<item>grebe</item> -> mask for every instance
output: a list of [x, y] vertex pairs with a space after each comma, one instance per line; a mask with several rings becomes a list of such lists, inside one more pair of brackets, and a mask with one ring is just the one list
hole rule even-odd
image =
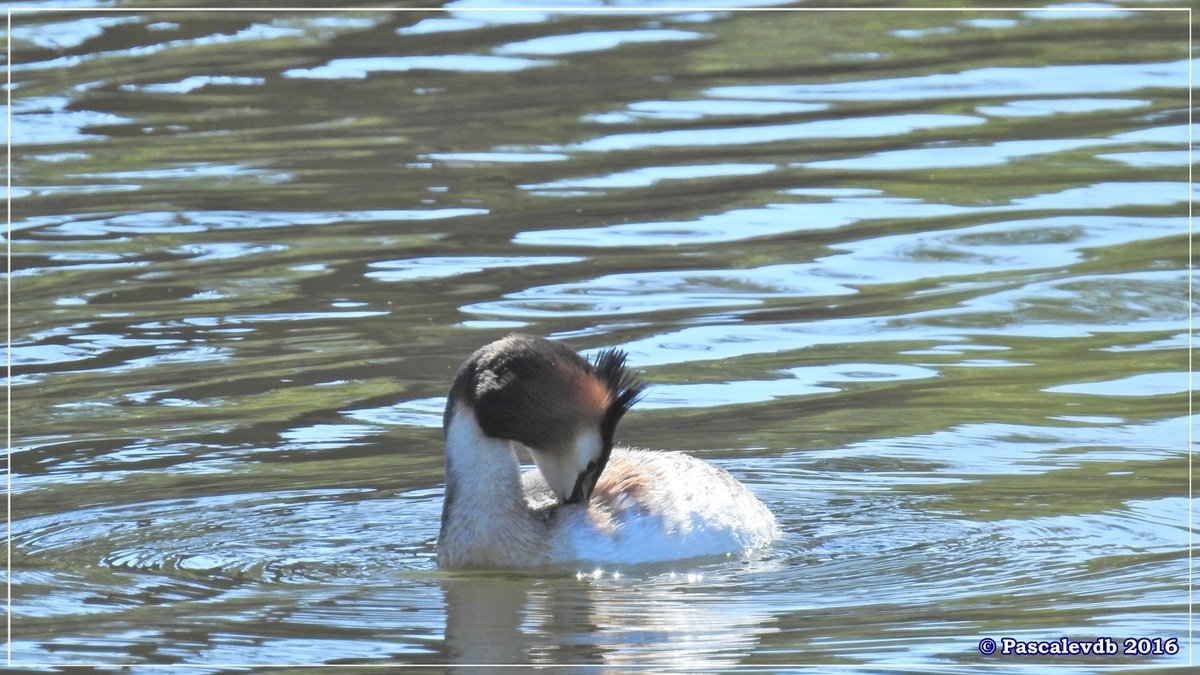
[[[644, 387], [626, 367], [624, 351], [605, 349], [590, 363], [566, 345], [536, 336], [513, 334], [480, 348], [461, 366], [450, 390], [444, 416], [446, 488], [436, 554], [441, 568], [527, 568], [581, 563], [604, 564], [636, 564], [742, 552], [767, 545], [778, 535], [774, 516], [750, 491], [720, 467], [680, 452], [613, 448], [616, 424], [642, 394]], [[516, 449], [527, 449], [538, 468], [521, 475]]]

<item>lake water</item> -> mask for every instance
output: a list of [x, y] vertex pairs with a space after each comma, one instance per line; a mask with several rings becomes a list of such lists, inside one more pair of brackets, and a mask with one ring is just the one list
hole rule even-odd
[[[15, 11], [12, 16], [10, 595], [9, 666], [196, 664], [194, 673], [297, 664], [387, 665], [582, 664], [595, 673], [630, 664], [688, 671], [823, 664], [841, 672], [1021, 665], [1036, 673], [1091, 672], [1098, 665], [1165, 667], [1193, 662], [1189, 608], [1191, 523], [1190, 282], [1190, 14], [1149, 1], [1135, 10], [1057, 7], [1044, 11], [610, 11], [587, 1], [576, 11], [495, 11], [488, 0], [456, 0], [443, 11]], [[516, 329], [553, 337], [585, 352], [618, 345], [652, 386], [617, 432], [625, 444], [685, 450], [731, 470], [779, 515], [784, 538], [760, 555], [649, 568], [579, 569], [577, 574], [443, 574], [435, 566], [442, 487], [441, 408], [456, 367], [477, 347]], [[1001, 654], [1006, 639], [1074, 644], [1116, 644], [1116, 655]]]

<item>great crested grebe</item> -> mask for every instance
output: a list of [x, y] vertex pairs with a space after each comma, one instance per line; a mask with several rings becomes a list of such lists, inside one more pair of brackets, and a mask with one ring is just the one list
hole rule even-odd
[[[613, 436], [618, 422], [645, 389], [625, 366], [626, 354], [613, 348], [600, 352], [592, 364], [563, 344], [535, 336], [514, 334], [480, 348], [461, 366], [452, 385], [444, 415], [446, 488], [436, 554], [441, 568], [525, 568], [575, 563], [632, 564], [736, 553], [763, 547], [778, 535], [774, 515], [727, 471], [681, 452], [613, 448]], [[538, 468], [522, 475], [516, 449], [527, 448]]]

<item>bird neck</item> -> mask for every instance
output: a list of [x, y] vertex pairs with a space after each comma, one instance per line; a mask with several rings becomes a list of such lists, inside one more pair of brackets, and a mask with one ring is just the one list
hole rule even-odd
[[479, 426], [474, 413], [468, 406], [457, 405], [449, 417], [446, 432], [445, 474], [446, 488], [438, 546], [439, 565], [443, 567], [501, 567], [524, 566], [548, 556], [546, 524], [534, 516], [525, 500], [518, 457], [508, 441], [487, 437]]

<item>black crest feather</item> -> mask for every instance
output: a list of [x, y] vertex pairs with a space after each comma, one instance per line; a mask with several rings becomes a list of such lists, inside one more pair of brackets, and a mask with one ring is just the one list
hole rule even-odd
[[602, 431], [610, 441], [618, 422], [643, 394], [646, 387], [638, 378], [638, 374], [630, 370], [626, 365], [627, 355], [624, 351], [610, 347], [596, 355], [593, 364], [594, 371], [598, 378], [605, 383], [612, 395], [612, 402], [602, 421]]

